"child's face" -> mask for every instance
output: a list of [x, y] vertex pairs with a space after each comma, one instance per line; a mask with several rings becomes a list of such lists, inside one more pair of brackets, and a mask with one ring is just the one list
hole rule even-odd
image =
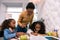
[[16, 24], [15, 20], [12, 20], [10, 23], [10, 25], [13, 29], [15, 26], [15, 22]]
[[41, 27], [41, 25], [40, 24], [36, 24], [35, 29], [37, 31], [39, 31]]

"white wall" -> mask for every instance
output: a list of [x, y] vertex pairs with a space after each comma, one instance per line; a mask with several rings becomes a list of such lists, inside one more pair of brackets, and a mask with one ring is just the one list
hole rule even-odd
[[24, 10], [29, 0], [3, 0], [2, 3], [22, 3], [23, 4], [22, 8], [23, 6], [23, 10]]
[[38, 20], [40, 20], [43, 14], [42, 15], [44, 4], [45, 4], [45, 0], [41, 0], [39, 1], [41, 2], [37, 3], [37, 7], [36, 7], [38, 11]]
[[[41, 12], [39, 13], [38, 18], [39, 16], [39, 19], [42, 17], [45, 21], [44, 22], [46, 26], [46, 32], [49, 32], [50, 30], [50, 32], [54, 30], [55, 27], [56, 29], [60, 28], [60, 0], [46, 0], [44, 4], [44, 6], [41, 6], [44, 8], [38, 10], [42, 10], [38, 12]], [[41, 16], [40, 17], [39, 15], [43, 15]]]
[[24, 2], [28, 2], [28, 0], [23, 1], [25, 0], [2, 0], [2, 2], [11, 3], [17, 3]]
[[4, 5], [0, 2], [0, 26], [2, 22], [5, 18], [6, 6]]
[[23, 11], [25, 9], [26, 5], [28, 2], [28, 0], [23, 1], [25, 0], [0, 0], [0, 26], [2, 22], [5, 18], [6, 14], [6, 7], [7, 9], [6, 5], [2, 4], [5, 3], [23, 3]]

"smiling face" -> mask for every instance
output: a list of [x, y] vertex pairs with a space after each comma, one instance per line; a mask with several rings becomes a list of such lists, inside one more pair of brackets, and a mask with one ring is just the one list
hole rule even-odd
[[39, 31], [41, 27], [41, 25], [40, 24], [36, 24], [35, 29], [37, 31]]

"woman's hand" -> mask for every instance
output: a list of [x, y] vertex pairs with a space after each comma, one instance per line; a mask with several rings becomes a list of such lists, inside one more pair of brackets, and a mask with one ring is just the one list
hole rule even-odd
[[24, 23], [23, 22], [20, 26], [20, 27], [25, 28], [27, 25]]

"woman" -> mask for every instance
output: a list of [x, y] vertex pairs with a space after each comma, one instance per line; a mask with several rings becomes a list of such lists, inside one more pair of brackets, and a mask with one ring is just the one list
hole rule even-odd
[[34, 12], [35, 7], [33, 3], [31, 2], [27, 4], [29, 5], [26, 6], [26, 11], [23, 11], [19, 17], [18, 21], [17, 32], [27, 33], [25, 32], [27, 32], [27, 28], [26, 28], [28, 23], [30, 22], [30, 26], [31, 25], [33, 18], [34, 14], [33, 10]]

